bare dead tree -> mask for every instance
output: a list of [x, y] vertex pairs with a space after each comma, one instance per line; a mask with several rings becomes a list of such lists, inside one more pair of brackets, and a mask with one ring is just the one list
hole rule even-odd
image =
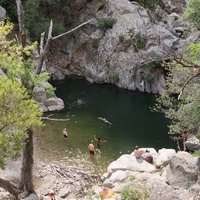
[[53, 22], [51, 19], [48, 33], [48, 35], [45, 45], [44, 42], [44, 38], [45, 34], [44, 31], [41, 35], [40, 40], [40, 48], [39, 48], [40, 50], [39, 55], [40, 53], [39, 59], [39, 63], [37, 67], [36, 74], [40, 74], [41, 72], [42, 67], [46, 56], [49, 50], [51, 42], [54, 40], [59, 38], [70, 33], [87, 24], [93, 20], [91, 19], [92, 20], [88, 20], [88, 21], [81, 24], [73, 29], [71, 29], [71, 30], [54, 37], [52, 37], [52, 30], [53, 26]]

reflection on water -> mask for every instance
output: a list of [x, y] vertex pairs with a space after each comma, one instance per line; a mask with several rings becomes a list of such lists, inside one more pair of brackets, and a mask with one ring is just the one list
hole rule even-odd
[[[100, 85], [96, 84], [91, 84], [84, 80], [80, 79], [68, 79], [56, 85], [56, 95], [64, 100], [66, 107], [66, 111], [58, 113], [54, 113], [53, 118], [68, 119], [70, 120], [64, 122], [52, 121], [45, 121], [46, 125], [37, 135], [37, 140], [39, 144], [40, 158], [47, 162], [63, 162], [69, 165], [84, 165], [85, 167], [99, 170], [106, 167], [108, 163], [117, 158], [123, 154], [130, 154], [136, 145], [140, 147], [152, 147], [157, 150], [161, 148], [175, 148], [175, 143], [167, 136], [167, 122], [162, 114], [150, 112], [150, 108], [154, 105], [155, 99], [153, 95], [145, 94], [126, 90], [118, 88], [112, 85], [104, 84]], [[108, 141], [102, 144], [100, 151], [96, 151], [95, 158], [92, 159], [89, 154], [88, 146], [90, 141], [94, 139], [94, 135]], [[67, 142], [64, 140], [62, 131], [66, 126], [69, 137]], [[99, 119], [99, 117], [107, 119], [112, 124], [106, 123]]]

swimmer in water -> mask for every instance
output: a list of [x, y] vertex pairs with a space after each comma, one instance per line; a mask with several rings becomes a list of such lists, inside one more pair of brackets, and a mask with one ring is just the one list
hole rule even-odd
[[67, 129], [65, 127], [63, 130], [63, 135], [65, 140], [67, 141], [68, 137]]
[[100, 148], [101, 144], [107, 142], [107, 140], [102, 140], [98, 137], [97, 139], [95, 134], [94, 136], [94, 139], [96, 142], [98, 148]]
[[99, 117], [97, 118], [103, 121], [103, 122], [111, 125], [113, 124], [106, 119], [106, 118]]

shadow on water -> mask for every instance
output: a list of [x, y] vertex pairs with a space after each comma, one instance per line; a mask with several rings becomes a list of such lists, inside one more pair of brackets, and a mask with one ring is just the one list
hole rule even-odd
[[[86, 165], [90, 167], [98, 169], [107, 166], [107, 164], [123, 154], [130, 154], [136, 145], [140, 147], [152, 147], [157, 150], [161, 148], [176, 148], [175, 142], [171, 140], [167, 133], [167, 121], [162, 114], [149, 111], [151, 107], [155, 104], [155, 98], [153, 95], [125, 90], [109, 84], [92, 84], [83, 79], [67, 79], [63, 81], [55, 83], [53, 87], [56, 87], [56, 95], [62, 99], [66, 105], [66, 109], [64, 112], [54, 113], [54, 118], [59, 118], [70, 119], [65, 122], [49, 121], [45, 121], [46, 125], [38, 135], [37, 133], [37, 138], [41, 151], [40, 156], [46, 161], [64, 161], [72, 165]], [[94, 135], [101, 138], [103, 140], [107, 140], [107, 142], [103, 143], [100, 151], [96, 151], [95, 158], [91, 159], [89, 154], [88, 147], [90, 141], [94, 139]], [[69, 137], [68, 141], [66, 142], [63, 137], [62, 131], [66, 126]], [[103, 117], [110, 121], [112, 125], [104, 123], [99, 117]]]

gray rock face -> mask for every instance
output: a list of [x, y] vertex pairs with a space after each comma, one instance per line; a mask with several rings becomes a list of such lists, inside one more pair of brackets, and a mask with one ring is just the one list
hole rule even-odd
[[1, 5], [0, 7], [0, 21], [3, 21], [6, 17], [6, 11]]
[[198, 167], [196, 166], [196, 162], [195, 160], [189, 153], [185, 152], [178, 152], [177, 154], [170, 159], [170, 161], [169, 165], [167, 169], [167, 176], [169, 184], [173, 186], [188, 187], [197, 181], [198, 175]]
[[190, 193], [186, 190], [180, 189], [176, 189], [173, 187], [166, 184], [159, 184], [152, 192], [149, 198], [149, 200], [188, 200], [191, 195], [188, 194]]
[[[179, 19], [186, 1], [162, 1], [161, 3], [164, 10], [158, 4], [155, 13], [160, 16], [161, 21], [157, 22], [152, 20], [152, 16], [150, 16], [149, 12], [135, 2], [131, 2], [128, 0], [122, 0], [102, 1], [92, 0], [82, 12], [81, 16], [87, 19], [94, 19], [86, 28], [78, 29], [75, 36], [68, 40], [64, 48], [65, 54], [61, 55], [59, 61], [53, 62], [50, 57], [48, 66], [55, 80], [61, 79], [67, 75], [75, 74], [86, 77], [90, 82], [105, 83], [111, 83], [115, 84], [119, 87], [131, 90], [137, 90], [157, 94], [161, 94], [165, 89], [165, 85], [164, 70], [153, 63], [147, 61], [151, 57], [163, 57], [162, 50], [160, 43], [170, 48], [180, 35], [178, 35], [178, 31], [182, 33], [183, 26]], [[98, 20], [107, 17], [116, 18], [116, 22], [111, 29], [104, 31], [98, 30]]]
[[43, 87], [37, 87], [39, 86], [34, 87], [33, 92], [34, 96], [34, 100], [39, 103], [41, 108], [44, 112], [53, 111], [61, 111], [65, 109], [65, 106], [63, 100], [55, 96], [55, 94], [53, 94], [53, 96], [48, 98], [47, 95], [45, 88], [46, 86], [51, 87], [52, 87], [48, 82], [44, 82], [42, 83]]

